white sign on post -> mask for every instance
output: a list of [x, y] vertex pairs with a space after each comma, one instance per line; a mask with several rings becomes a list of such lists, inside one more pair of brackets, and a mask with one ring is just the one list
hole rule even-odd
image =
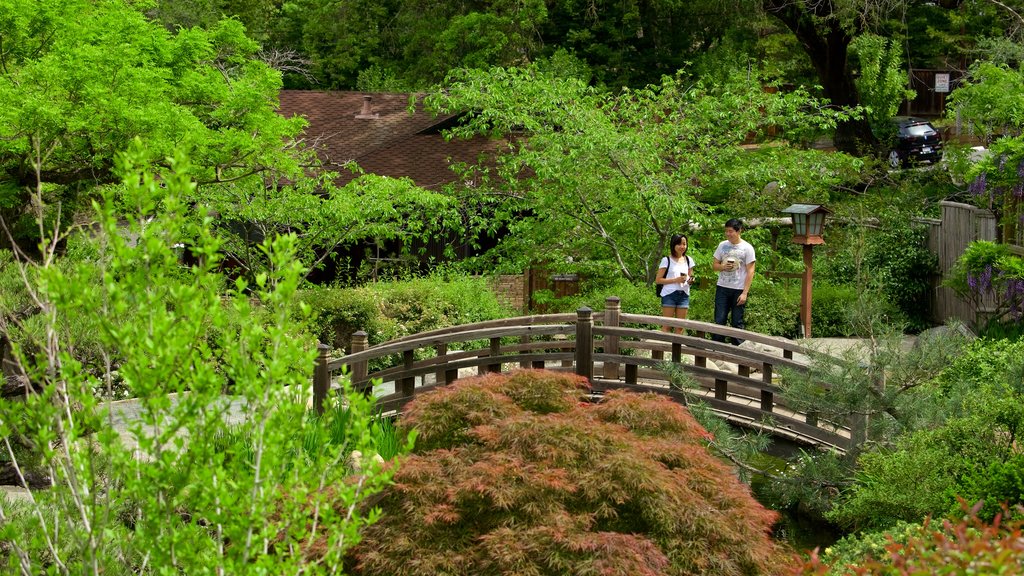
[[948, 93], [949, 89], [950, 73], [936, 73], [935, 78], [935, 92], [944, 93]]

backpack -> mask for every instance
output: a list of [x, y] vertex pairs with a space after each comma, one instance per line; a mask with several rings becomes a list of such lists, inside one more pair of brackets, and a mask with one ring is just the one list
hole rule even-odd
[[[665, 285], [661, 284], [657, 284], [655, 281], [654, 285], [654, 289], [656, 297], [661, 298], [662, 294], [662, 289]], [[687, 260], [688, 270], [692, 269], [695, 263], [692, 257], [688, 255], [686, 257]], [[671, 263], [670, 260], [666, 268], [666, 274]], [[658, 279], [657, 275], [655, 279]]]

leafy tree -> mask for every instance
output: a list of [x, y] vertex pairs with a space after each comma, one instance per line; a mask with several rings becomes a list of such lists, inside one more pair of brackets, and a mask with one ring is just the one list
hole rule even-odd
[[[76, 239], [93, 248], [90, 259], [17, 263], [31, 298], [45, 311], [30, 320], [43, 325], [37, 342], [15, 342], [15, 351], [38, 390], [20, 400], [0, 400], [0, 437], [17, 470], [40, 467], [51, 481], [48, 490], [32, 490], [30, 504], [14, 517], [0, 507], [0, 565], [23, 574], [194, 573], [321, 573], [358, 539], [358, 530], [376, 516], [353, 514], [355, 505], [385, 485], [393, 471], [368, 462], [355, 474], [346, 464], [352, 449], [370, 454], [372, 407], [359, 395], [348, 396], [350, 434], [332, 447], [314, 442], [326, 421], [305, 417], [315, 352], [299, 318], [295, 293], [303, 273], [292, 236], [281, 236], [263, 243], [272, 267], [250, 288], [240, 279], [224, 294], [224, 279], [217, 271], [219, 242], [208, 232], [209, 216], [195, 221], [186, 217], [192, 183], [187, 163], [179, 157], [158, 177], [138, 168], [145, 156], [124, 163], [122, 184], [95, 203], [98, 225]], [[110, 400], [119, 385], [139, 400], [138, 415], [123, 416]], [[178, 264], [175, 245], [188, 236], [194, 240], [200, 262], [186, 269]], [[100, 354], [90, 362], [79, 354], [76, 326], [82, 324], [94, 338]], [[250, 442], [224, 446], [231, 411], [246, 415], [236, 427]], [[16, 444], [29, 445], [32, 459], [16, 459]], [[113, 429], [115, 419], [127, 419], [124, 438]], [[308, 561], [311, 549], [326, 565]], [[132, 214], [126, 225], [118, 217]]]
[[[821, 111], [821, 103], [803, 93], [769, 94], [742, 81], [716, 88], [666, 78], [657, 86], [607, 95], [574, 78], [560, 78], [533, 65], [529, 68], [455, 71], [443, 88], [426, 97], [428, 104], [443, 112], [468, 111], [465, 124], [450, 131], [452, 137], [517, 134], [493, 164], [476, 167], [487, 176], [479, 187], [464, 192], [473, 204], [491, 208], [498, 217], [510, 218], [504, 253], [514, 259], [529, 258], [540, 247], [555, 266], [569, 266], [599, 274], [651, 280], [668, 236], [695, 224], [707, 224], [706, 191], [720, 175], [744, 171], [748, 158], [740, 145], [751, 132], [778, 125], [784, 135], [799, 138], [809, 130], [834, 123], [843, 114]], [[776, 177], [784, 179], [805, 166], [797, 162], [779, 167]]]
[[1024, 102], [1017, 93], [1024, 85], [1024, 76], [1018, 70], [989, 63], [981, 63], [972, 69], [969, 79], [951, 95], [951, 109], [972, 127], [985, 141], [992, 141], [989, 145], [989, 153], [978, 161], [954, 163], [953, 171], [971, 183], [968, 190], [975, 203], [994, 212], [999, 220], [1001, 240], [1009, 242], [1020, 242], [1021, 219], [1024, 215], [1024, 124]]
[[904, 100], [913, 99], [915, 92], [907, 89], [907, 75], [902, 66], [901, 50], [898, 44], [874, 34], [865, 34], [858, 37], [851, 42], [850, 48], [856, 56], [859, 66], [859, 75], [855, 80], [860, 100], [860, 104], [866, 108], [866, 116], [875, 136], [884, 141], [894, 138], [889, 120], [897, 114]]
[[405, 461], [380, 501], [381, 517], [349, 556], [345, 569], [355, 574], [522, 573], [545, 574], [774, 574], [780, 568], [778, 550], [766, 534], [775, 516], [758, 505], [728, 467], [707, 452], [703, 443], [706, 433], [681, 406], [662, 396], [612, 392], [595, 405], [584, 402], [579, 378], [546, 371], [523, 371], [510, 375], [493, 375], [464, 380], [413, 400], [398, 427], [419, 430], [416, 452]]
[[[256, 244], [279, 233], [295, 233], [298, 255], [314, 265], [339, 244], [374, 238], [408, 237], [423, 233], [446, 217], [444, 196], [422, 190], [405, 180], [365, 177], [341, 190], [331, 184], [332, 175], [320, 171], [315, 155], [301, 143], [302, 118], [285, 119], [276, 112], [280, 73], [257, 59], [258, 45], [244, 35], [242, 24], [235, 20], [218, 21], [211, 29], [189, 28], [172, 33], [145, 17], [134, 3], [123, 1], [47, 0], [43, 2], [9, 2], [0, 7], [10, 17], [0, 17], [0, 34], [5, 39], [0, 70], [0, 95], [7, 104], [0, 113], [0, 214], [21, 250], [32, 253], [39, 241], [52, 242], [98, 188], [116, 182], [114, 159], [138, 141], [137, 152], [150, 166], [161, 167], [176, 149], [190, 157], [196, 184], [186, 202], [215, 212], [214, 226], [232, 260], [252, 280], [267, 263]], [[434, 220], [407, 218], [415, 210], [438, 215]]]

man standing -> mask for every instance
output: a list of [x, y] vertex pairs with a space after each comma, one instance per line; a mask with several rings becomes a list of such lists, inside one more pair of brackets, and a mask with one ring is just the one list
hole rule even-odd
[[[719, 273], [715, 295], [715, 305], [714, 320], [716, 324], [726, 325], [727, 318], [731, 316], [731, 326], [740, 329], [745, 328], [744, 317], [745, 306], [755, 270], [755, 252], [753, 246], [741, 238], [743, 223], [738, 219], [732, 218], [725, 223], [724, 231], [726, 239], [720, 243], [714, 253], [713, 269]], [[713, 340], [721, 342], [727, 341], [724, 336], [714, 335]], [[731, 338], [733, 344], [738, 345], [742, 343], [741, 339]]]

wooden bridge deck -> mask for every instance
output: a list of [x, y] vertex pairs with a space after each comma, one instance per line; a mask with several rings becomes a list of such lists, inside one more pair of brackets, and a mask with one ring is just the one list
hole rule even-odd
[[[701, 322], [621, 313], [618, 298], [608, 298], [604, 312], [595, 315], [586, 307], [575, 314], [557, 314], [517, 317], [452, 327], [419, 334], [369, 347], [366, 333], [353, 334], [352, 352], [340, 358], [330, 359], [330, 348], [323, 345], [314, 381], [314, 403], [320, 407], [337, 373], [348, 370], [354, 386], [375, 392], [380, 409], [397, 412], [416, 395], [472, 374], [506, 371], [517, 368], [543, 368], [573, 372], [588, 378], [595, 396], [619, 388], [663, 394], [683, 403], [700, 400], [731, 422], [804, 444], [844, 451], [850, 446], [850, 431], [846, 426], [822, 421], [787, 407], [784, 399], [778, 395], [778, 367], [806, 373], [811, 356], [822, 356], [793, 341]], [[668, 361], [675, 364], [699, 383], [695, 389], [682, 389], [672, 385], [663, 369]], [[711, 333], [742, 338], [751, 344], [739, 347], [707, 339]], [[685, 329], [686, 335], [659, 331], [662, 326]]]

